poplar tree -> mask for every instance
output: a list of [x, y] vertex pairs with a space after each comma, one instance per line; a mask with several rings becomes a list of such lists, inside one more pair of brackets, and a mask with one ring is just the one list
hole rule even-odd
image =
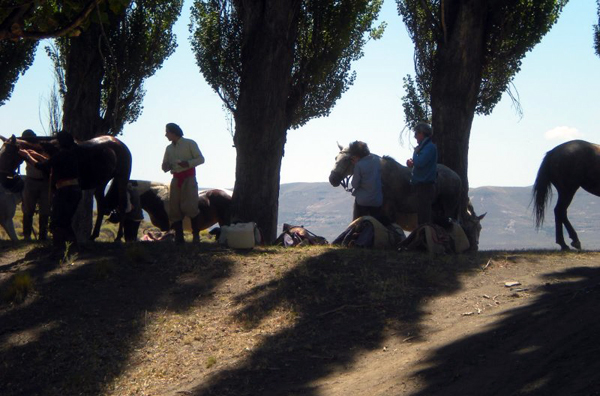
[[267, 243], [274, 241], [276, 234], [281, 163], [288, 129], [302, 126], [312, 118], [327, 116], [338, 99], [354, 82], [355, 74], [351, 69], [352, 62], [363, 56], [362, 49], [368, 38], [381, 36], [382, 28], [374, 28], [382, 0], [342, 0], [333, 2], [328, 0], [197, 0], [193, 5], [191, 30], [193, 47], [198, 65], [207, 82], [217, 93], [233, 116], [235, 127], [233, 138], [237, 154], [236, 163], [236, 178], [233, 195], [232, 214], [234, 221], [256, 221]]

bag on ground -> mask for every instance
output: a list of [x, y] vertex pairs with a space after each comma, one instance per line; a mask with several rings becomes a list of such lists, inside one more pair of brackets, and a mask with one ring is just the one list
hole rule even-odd
[[327, 245], [328, 241], [323, 237], [317, 235], [311, 232], [302, 226], [295, 226], [284, 223], [282, 228], [282, 232], [275, 241], [275, 245], [287, 247], [297, 246], [318, 245]]

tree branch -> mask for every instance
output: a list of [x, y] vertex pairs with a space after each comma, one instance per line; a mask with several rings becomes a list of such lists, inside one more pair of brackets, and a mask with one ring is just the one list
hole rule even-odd
[[55, 37], [59, 37], [64, 36], [79, 26], [87, 19], [94, 9], [105, 0], [91, 0], [83, 10], [70, 22], [65, 26], [55, 30], [47, 32], [37, 31], [27, 31], [23, 30], [24, 21], [22, 15], [26, 12], [31, 4], [31, 2], [23, 4], [18, 8], [19, 12], [13, 12], [1, 25], [0, 36], [0, 40], [32, 39], [37, 40]]

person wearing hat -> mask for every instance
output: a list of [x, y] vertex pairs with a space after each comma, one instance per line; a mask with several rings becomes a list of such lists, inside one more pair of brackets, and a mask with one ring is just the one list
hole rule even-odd
[[363, 216], [372, 216], [387, 226], [388, 221], [382, 217], [381, 208], [383, 203], [383, 199], [381, 175], [381, 161], [380, 157], [371, 153], [366, 143], [360, 141], [356, 141], [349, 144], [349, 153], [354, 166], [354, 170], [351, 184], [353, 189], [352, 194], [355, 198], [353, 216], [353, 220]]
[[[175, 232], [176, 242], [180, 243], [184, 242], [183, 233], [183, 217], [190, 217], [194, 232], [199, 219], [198, 198], [198, 187], [195, 168], [206, 162], [196, 142], [190, 139], [184, 138], [182, 129], [176, 123], [167, 123], [166, 128], [166, 137], [171, 143], [166, 148], [162, 164], [162, 169], [165, 173], [170, 171], [173, 177], [170, 184], [169, 197], [169, 216], [171, 227]], [[194, 242], [199, 242], [199, 233], [194, 233]]]
[[[31, 236], [33, 229], [33, 217], [37, 205], [39, 207], [38, 240], [47, 240], [47, 232], [50, 209], [50, 199], [49, 176], [28, 162], [26, 165], [26, 175], [24, 187], [22, 195], [23, 229], [23, 236], [24, 240], [31, 240]], [[21, 136], [23, 138], [33, 138], [37, 135], [30, 129], [26, 129]]]
[[45, 156], [32, 150], [20, 149], [19, 153], [28, 163], [45, 172], [52, 175], [53, 193], [50, 227], [53, 237], [53, 243], [57, 254], [64, 252], [67, 246], [67, 242], [74, 244], [74, 249], [78, 248], [74, 231], [72, 227], [72, 219], [77, 209], [82, 194], [79, 182], [79, 174], [77, 146], [72, 136], [67, 131], [62, 131], [56, 134], [56, 138], [59, 144], [59, 151], [50, 157]]
[[437, 176], [437, 163], [438, 155], [436, 146], [432, 141], [433, 131], [431, 125], [425, 122], [418, 122], [414, 128], [414, 135], [418, 144], [414, 151], [412, 158], [407, 160], [407, 165], [411, 170], [411, 184], [417, 196], [417, 205], [418, 225], [432, 222], [432, 204], [434, 200], [436, 189], [435, 184]]

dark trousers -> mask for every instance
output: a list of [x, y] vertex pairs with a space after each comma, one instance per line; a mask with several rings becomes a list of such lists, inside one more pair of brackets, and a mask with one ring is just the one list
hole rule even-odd
[[432, 206], [435, 196], [436, 191], [435, 184], [431, 183], [426, 183], [422, 184], [416, 184], [412, 186], [416, 194], [417, 198], [417, 205], [418, 225], [432, 222]]
[[72, 225], [72, 220], [82, 196], [82, 192], [79, 186], [68, 186], [57, 189], [54, 193], [52, 203], [50, 227], [53, 235], [54, 244], [60, 247], [64, 247], [64, 242], [69, 241], [73, 242], [76, 240]]
[[357, 219], [357, 218], [365, 216], [369, 216], [373, 217], [381, 223], [386, 226], [390, 224], [391, 222], [383, 213], [381, 205], [377, 207], [371, 206], [366, 206], [360, 205], [355, 202], [354, 206], [353, 215], [353, 220]]

